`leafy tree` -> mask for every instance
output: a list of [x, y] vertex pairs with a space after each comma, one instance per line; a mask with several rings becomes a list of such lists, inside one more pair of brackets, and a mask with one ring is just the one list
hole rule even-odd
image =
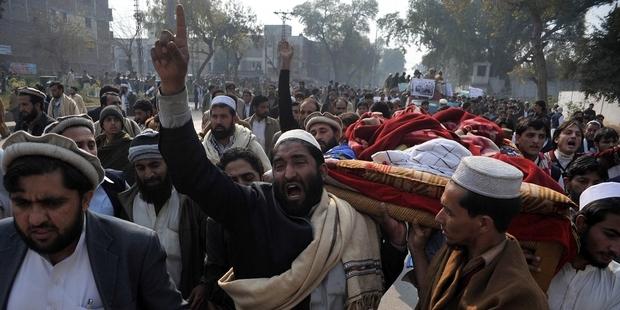
[[453, 59], [462, 66], [459, 72], [471, 72], [470, 64], [474, 61], [487, 60], [492, 63], [492, 74], [503, 77], [515, 67], [520, 66], [531, 69], [533, 73], [530, 77], [537, 85], [537, 97], [543, 99], [547, 99], [547, 86], [548, 72], [546, 55], [555, 49], [560, 56], [567, 47], [566, 42], [573, 41], [583, 28], [585, 14], [590, 8], [611, 2], [614, 0], [507, 0], [503, 1], [487, 0], [425, 0], [421, 1], [411, 1], [407, 16], [403, 19], [399, 18], [397, 13], [392, 13], [380, 19], [380, 25], [387, 33], [389, 37], [405, 43], [418, 43], [428, 47], [430, 51], [424, 59], [425, 64], [433, 62], [437, 64], [448, 63]]
[[[250, 10], [235, 0], [228, 0], [224, 2], [219, 0], [181, 0], [180, 3], [184, 5], [186, 14], [186, 21], [190, 43], [194, 52], [205, 57], [196, 73], [199, 78], [218, 48], [223, 48], [241, 52], [245, 43], [249, 39], [254, 39], [260, 30], [256, 22], [256, 15]], [[158, 33], [164, 28], [166, 17], [166, 0], [155, 0], [150, 7], [147, 22], [150, 29]]]
[[376, 0], [353, 0], [351, 4], [343, 3], [338, 0], [311, 0], [294, 7], [293, 13], [304, 26], [303, 34], [312, 39], [317, 40], [329, 56], [335, 80], [340, 81], [348, 81], [354, 76], [360, 73], [361, 67], [369, 68], [368, 61], [375, 51], [373, 46], [365, 35], [369, 29], [369, 21], [375, 18], [378, 11], [378, 5]]
[[605, 20], [600, 29], [595, 30], [587, 41], [585, 48], [581, 52], [583, 62], [579, 69], [582, 90], [589, 96], [591, 95], [611, 101], [620, 100], [620, 12], [620, 8], [616, 6], [608, 15]]
[[71, 60], [77, 59], [84, 47], [94, 46], [94, 39], [88, 34], [82, 21], [70, 19], [66, 20], [55, 14], [37, 13], [32, 13], [38, 15], [33, 19], [33, 23], [36, 30], [35, 37], [29, 39], [33, 49], [39, 51], [41, 56], [47, 58], [59, 70], [66, 73], [70, 68], [69, 64]]

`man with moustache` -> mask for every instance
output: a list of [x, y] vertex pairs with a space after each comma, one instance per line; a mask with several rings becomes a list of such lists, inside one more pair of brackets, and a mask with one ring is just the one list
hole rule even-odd
[[263, 165], [267, 170], [271, 169], [271, 165], [267, 156], [253, 132], [243, 126], [237, 124], [238, 117], [236, 111], [236, 102], [233, 97], [226, 95], [221, 95], [213, 98], [211, 103], [210, 116], [211, 128], [206, 134], [203, 140], [203, 146], [206, 152], [207, 158], [214, 164], [218, 164], [221, 156], [228, 149], [237, 147], [250, 149], [260, 158]]
[[176, 285], [180, 290], [184, 298], [190, 298], [195, 287], [199, 285], [203, 269], [203, 263], [205, 256], [207, 217], [193, 201], [185, 195], [178, 193], [172, 185], [167, 166], [158, 149], [159, 134], [151, 129], [147, 129], [132, 140], [127, 159], [135, 166], [136, 183], [129, 189], [119, 194], [119, 200], [129, 221], [153, 230], [157, 233], [162, 246], [166, 252], [166, 264], [168, 272]]
[[[183, 7], [177, 6], [177, 36], [163, 35], [151, 52], [154, 65], [162, 81], [160, 88], [160, 118], [162, 123], [160, 149], [167, 164], [175, 187], [198, 203], [205, 213], [224, 226], [230, 235], [232, 246], [232, 268], [218, 283], [232, 298], [238, 309], [282, 309], [296, 307], [315, 309], [376, 308], [383, 293], [379, 237], [376, 225], [371, 219], [355, 211], [349, 204], [326, 192], [322, 186], [327, 170], [318, 142], [306, 131], [295, 129], [284, 132], [276, 142], [273, 151], [273, 184], [255, 182], [248, 186], [236, 184], [208, 160], [194, 130], [188, 105], [185, 86], [189, 57]], [[404, 240], [390, 240], [401, 245]]]
[[316, 112], [309, 114], [305, 121], [305, 128], [317, 141], [321, 147], [322, 152], [325, 154], [326, 158], [343, 159], [355, 159], [355, 154], [345, 141], [345, 143], [340, 143], [342, 136], [342, 131], [343, 125], [340, 118], [328, 112]]
[[49, 87], [52, 98], [48, 107], [47, 113], [50, 117], [55, 118], [72, 115], [80, 114], [79, 108], [73, 99], [72, 99], [64, 93], [64, 85], [57, 81], [51, 82]]
[[253, 133], [267, 155], [269, 157], [274, 144], [274, 136], [280, 129], [279, 121], [269, 116], [269, 105], [268, 98], [261, 95], [252, 97], [251, 106], [254, 113], [251, 117], [245, 120], [250, 126]]
[[27, 132], [35, 136], [39, 136], [42, 135], [46, 126], [54, 122], [54, 119], [48, 116], [43, 110], [43, 106], [46, 95], [42, 92], [36, 89], [28, 87], [18, 89], [17, 94], [17, 99], [20, 118], [14, 129], [15, 132], [22, 130]]
[[620, 305], [620, 264], [616, 261], [620, 256], [620, 183], [608, 182], [591, 186], [582, 193], [579, 203], [580, 210], [573, 218], [573, 222], [578, 232], [580, 245], [578, 254], [572, 261], [565, 264], [552, 280], [547, 292], [550, 309], [555, 310], [600, 309], [618, 309]]
[[430, 234], [430, 229], [424, 229], [414, 224], [409, 237], [409, 248], [416, 265], [414, 274], [420, 298], [416, 309], [548, 309], [546, 297], [529, 272], [527, 264], [518, 241], [505, 233], [511, 221], [519, 212], [521, 204], [520, 191], [523, 175], [517, 168], [496, 159], [480, 156], [470, 156], [463, 158], [446, 186], [441, 198], [442, 209], [436, 216], [436, 221], [441, 224], [442, 231], [446, 239], [446, 244], [433, 258], [430, 264], [425, 250]]
[[68, 138], [50, 133], [37, 138], [24, 132], [18, 132], [9, 137], [4, 144], [5, 155], [2, 164], [5, 172], [4, 183], [10, 195], [14, 217], [0, 220], [0, 308], [9, 310], [66, 309], [182, 309], [187, 307], [167, 274], [164, 262], [165, 254], [154, 232], [128, 222], [90, 212], [88, 208], [94, 190], [102, 180], [104, 174], [98, 159], [90, 154], [81, 150]]

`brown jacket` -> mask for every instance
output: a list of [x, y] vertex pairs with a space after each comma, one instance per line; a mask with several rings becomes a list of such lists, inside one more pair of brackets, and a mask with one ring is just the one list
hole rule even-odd
[[[51, 117], [56, 119], [61, 117], [81, 114], [78, 107], [74, 100], [70, 98], [70, 97], [63, 93], [63, 95], [58, 99], [53, 98], [50, 102], [48, 107], [47, 114]], [[53, 115], [54, 109], [54, 105], [60, 101], [59, 105], [59, 115]]]
[[[487, 264], [478, 271], [471, 275], [468, 282], [456, 292], [457, 296], [440, 309], [498, 309], [507, 310], [513, 309], [517, 310], [526, 309], [548, 309], [548, 303], [545, 295], [530, 274], [520, 245], [515, 239], [509, 238], [501, 252]], [[450, 256], [453, 251], [450, 247], [444, 246], [431, 262], [426, 277], [426, 282], [430, 284], [428, 292], [419, 292], [420, 299], [416, 308], [424, 310], [431, 309], [439, 309], [436, 305], [431, 304], [432, 292], [436, 290], [441, 277]]]
[[[207, 216], [203, 213], [198, 205], [185, 195], [179, 193], [179, 199], [181, 211], [179, 227], [179, 235], [181, 251], [182, 270], [181, 273], [181, 283], [177, 285], [184, 298], [188, 299], [191, 292], [199, 283], [204, 271], [204, 262], [206, 250], [206, 240]], [[139, 191], [136, 184], [129, 189], [119, 194], [118, 197], [127, 217], [122, 219], [133, 222], [133, 201]]]
[[[273, 148], [275, 143], [274, 136], [276, 132], [280, 131], [280, 126], [278, 120], [270, 117], [265, 118], [265, 130], [264, 134], [265, 140], [264, 150], [266, 154], [270, 159], [271, 155], [271, 152]], [[255, 119], [255, 114], [248, 118], [244, 121], [248, 123], [252, 126]]]

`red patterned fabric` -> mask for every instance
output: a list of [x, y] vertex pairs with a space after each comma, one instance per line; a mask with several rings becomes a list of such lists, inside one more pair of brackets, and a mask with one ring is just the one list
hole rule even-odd
[[519, 157], [515, 157], [507, 155], [502, 153], [499, 153], [492, 157], [500, 160], [510, 164], [514, 166], [520, 170], [524, 175], [524, 182], [532, 183], [551, 189], [560, 193], [564, 193], [564, 191], [560, 185], [549, 175], [542, 170], [533, 162], [525, 158]]
[[356, 154], [358, 159], [365, 160], [371, 160], [371, 155], [379, 151], [390, 150], [396, 149], [399, 145], [413, 146], [427, 141], [434, 138], [441, 137], [461, 142], [458, 136], [454, 133], [442, 127], [441, 124], [430, 116], [418, 113], [410, 113], [404, 112], [392, 118], [385, 120], [379, 125], [367, 125], [361, 120], [350, 126], [346, 133], [349, 140], [349, 146], [353, 149]]
[[452, 131], [460, 130], [466, 133], [472, 133], [476, 135], [483, 136], [488, 138], [498, 145], [502, 144], [503, 135], [503, 131], [500, 126], [489, 120], [482, 117], [471, 114], [461, 109], [452, 107], [434, 114], [433, 117], [441, 123], [447, 128]]

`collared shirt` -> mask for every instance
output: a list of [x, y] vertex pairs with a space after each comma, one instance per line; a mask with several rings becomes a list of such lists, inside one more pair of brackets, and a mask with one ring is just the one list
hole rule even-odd
[[7, 309], [11, 310], [68, 309], [103, 309], [103, 304], [96, 286], [85, 241], [85, 223], [80, 238], [73, 253], [55, 265], [51, 264], [48, 259], [31, 249], [28, 250], [13, 284], [7, 305]]
[[112, 203], [107, 194], [100, 184], [95, 191], [93, 196], [89, 204], [89, 210], [96, 213], [114, 216], [114, 209]]
[[506, 239], [501, 242], [486, 251], [479, 256], [468, 261], [463, 268], [463, 275], [467, 275], [473, 272], [475, 273], [476, 269], [480, 269], [491, 263], [503, 250], [507, 242]]
[[267, 120], [264, 119], [260, 120], [254, 120], [251, 125], [252, 127], [252, 133], [256, 136], [257, 140], [261, 146], [265, 149], [265, 137], [266, 121]]
[[538, 156], [534, 162], [536, 165], [548, 175], [550, 176], [551, 174], [551, 167], [549, 161], [544, 155], [544, 153], [540, 152]]
[[620, 264], [613, 261], [605, 268], [599, 268], [589, 265], [583, 270], [576, 270], [571, 263], [567, 263], [552, 280], [547, 292], [550, 309], [555, 310], [601, 309], [620, 309]]
[[133, 201], [133, 213], [134, 223], [154, 230], [157, 234], [162, 246], [166, 252], [167, 256], [166, 261], [167, 270], [176, 285], [180, 286], [182, 266], [180, 241], [179, 236], [180, 208], [180, 200], [177, 192], [174, 188], [169, 199], [158, 213], [156, 213], [154, 205], [146, 202], [142, 199], [141, 194], [136, 195]]

